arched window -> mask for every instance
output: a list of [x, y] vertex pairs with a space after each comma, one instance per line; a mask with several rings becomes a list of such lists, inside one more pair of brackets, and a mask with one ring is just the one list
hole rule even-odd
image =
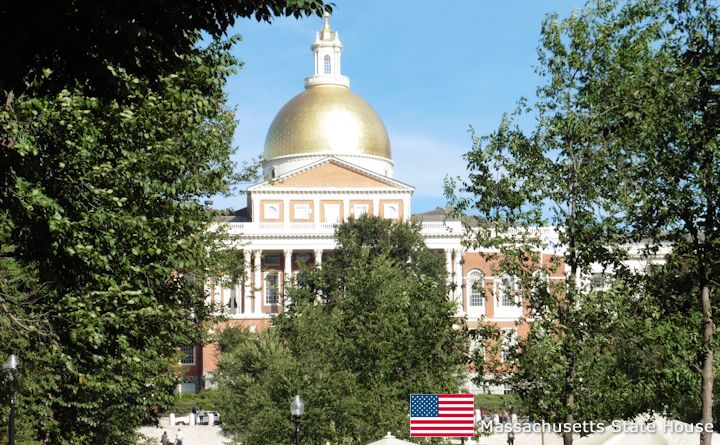
[[484, 289], [484, 276], [480, 271], [474, 270], [469, 272], [467, 278], [468, 300], [468, 306], [473, 307], [483, 306], [485, 298]]
[[331, 74], [331, 57], [328, 55], [327, 54], [324, 58], [324, 74]]

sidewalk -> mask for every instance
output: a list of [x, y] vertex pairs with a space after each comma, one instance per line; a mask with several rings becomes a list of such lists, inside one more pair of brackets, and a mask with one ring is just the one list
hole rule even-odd
[[160, 421], [160, 427], [146, 426], [140, 428], [140, 433], [149, 438], [154, 440], [159, 444], [163, 431], [167, 431], [170, 440], [174, 441], [176, 432], [180, 429], [183, 439], [183, 445], [232, 445], [233, 442], [228, 438], [222, 435], [222, 431], [220, 426], [197, 425], [193, 426], [169, 426], [169, 419], [164, 417]]
[[[160, 424], [160, 428], [152, 427], [141, 427], [140, 433], [151, 439], [154, 439], [158, 444], [163, 431], [167, 431], [169, 439], [174, 441], [177, 430], [180, 429], [183, 436], [183, 445], [234, 445], [230, 438], [223, 436], [220, 426], [197, 425], [193, 426], [176, 426], [172, 427], [168, 426], [169, 418], [162, 418]], [[515, 437], [515, 445], [562, 445], [562, 437], [558, 435], [550, 433], [545, 433], [543, 438], [540, 433], [518, 433]], [[507, 435], [503, 434], [494, 434], [494, 435], [482, 437], [475, 441], [466, 441], [465, 445], [507, 445]]]

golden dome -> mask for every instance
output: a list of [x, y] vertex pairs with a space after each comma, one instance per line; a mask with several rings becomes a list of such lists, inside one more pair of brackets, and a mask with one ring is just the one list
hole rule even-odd
[[284, 156], [306, 154], [350, 154], [375, 156], [391, 159], [391, 150], [388, 135], [384, 125], [379, 116], [367, 102], [344, 86], [330, 84], [326, 85], [321, 84], [310, 87], [289, 101], [279, 112], [274, 119], [268, 131], [265, 142], [264, 159], [268, 160]]

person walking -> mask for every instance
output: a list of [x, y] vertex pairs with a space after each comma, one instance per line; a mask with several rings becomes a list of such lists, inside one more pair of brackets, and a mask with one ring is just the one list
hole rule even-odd
[[167, 433], [167, 431], [163, 431], [163, 433], [161, 436], [160, 441], [161, 445], [169, 445], [169, 439]]
[[515, 437], [514, 433], [511, 429], [508, 433], [507, 440], [507, 444], [510, 445], [514, 445], [514, 441]]
[[182, 434], [180, 429], [179, 428], [176, 434], [175, 441], [174, 445], [182, 445], [183, 443]]

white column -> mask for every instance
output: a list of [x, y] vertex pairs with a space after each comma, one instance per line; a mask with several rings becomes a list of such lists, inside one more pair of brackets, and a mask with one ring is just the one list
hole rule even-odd
[[322, 260], [323, 250], [321, 249], [317, 249], [314, 251], [315, 259], [315, 265], [319, 267], [320, 266], [322, 265]]
[[284, 249], [284, 262], [283, 285], [283, 294], [286, 298], [285, 303], [286, 306], [290, 304], [289, 298], [286, 293], [287, 289], [290, 284], [292, 275], [292, 249]]
[[463, 304], [462, 291], [462, 280], [463, 276], [461, 260], [462, 260], [462, 252], [459, 248], [454, 251], [454, 280], [455, 288], [454, 293], [457, 306], [456, 313], [459, 316], [464, 316], [465, 313]]
[[254, 297], [255, 301], [253, 313], [257, 315], [261, 314], [262, 301], [262, 297], [261, 293], [262, 289], [261, 260], [262, 255], [262, 251], [257, 249], [254, 253]]
[[445, 249], [446, 261], [446, 277], [448, 284], [452, 284], [453, 280], [452, 279], [452, 250], [450, 249]]
[[252, 285], [251, 281], [252, 277], [252, 265], [251, 250], [244, 250], [244, 260], [245, 264], [244, 277], [244, 285], [242, 307], [242, 313], [247, 314], [251, 312], [250, 308], [252, 299]]

